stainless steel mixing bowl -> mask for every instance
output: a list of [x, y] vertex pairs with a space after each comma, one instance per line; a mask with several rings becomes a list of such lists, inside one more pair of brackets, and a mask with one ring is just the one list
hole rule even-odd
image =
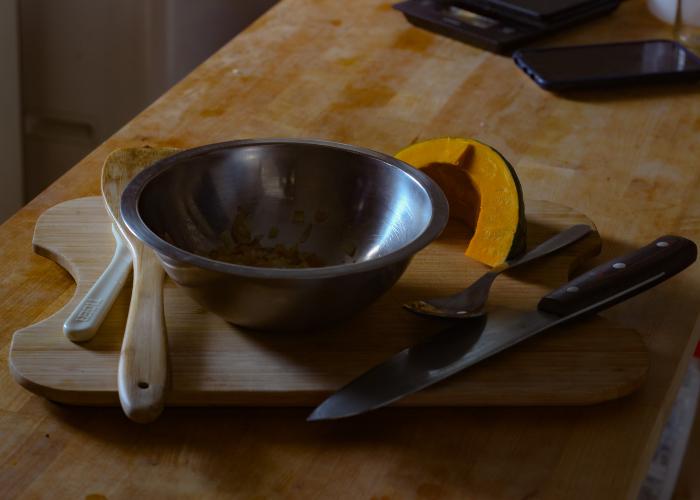
[[[154, 164], [132, 179], [121, 198], [121, 211], [128, 228], [158, 255], [168, 275], [208, 310], [237, 325], [264, 330], [292, 330], [316, 328], [346, 318], [372, 302], [398, 280], [414, 254], [438, 237], [448, 220], [448, 202], [439, 187], [423, 173], [390, 156], [354, 146], [318, 140], [275, 139], [234, 141], [190, 149]], [[324, 261], [324, 267], [298, 268], [267, 268], [233, 264], [203, 257], [242, 227], [267, 248], [279, 244], [298, 245], [299, 250], [313, 253]]]

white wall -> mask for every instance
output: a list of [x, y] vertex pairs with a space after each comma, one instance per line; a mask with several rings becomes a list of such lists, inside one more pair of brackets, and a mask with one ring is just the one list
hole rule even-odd
[[258, 0], [251, 2], [240, 0], [1, 0], [19, 2], [24, 137], [23, 148], [26, 198], [31, 199], [134, 116], [273, 4], [276, 0]]
[[191, 0], [165, 0], [166, 62], [167, 87], [171, 86], [188, 74], [200, 63], [275, 4], [279, 0], [257, 0], [250, 2], [235, 0], [199, 0], [195, 2]]
[[26, 199], [33, 198], [147, 105], [152, 99], [148, 87], [150, 66], [146, 56], [151, 46], [147, 38], [147, 7], [151, 2], [144, 0], [18, 0], [20, 22], [23, 135], [23, 156]]
[[17, 4], [15, 0], [1, 0], [0, 5], [0, 66], [2, 73], [0, 81], [0, 223], [15, 212], [22, 204], [23, 193], [22, 184], [20, 114], [20, 100], [19, 85]]

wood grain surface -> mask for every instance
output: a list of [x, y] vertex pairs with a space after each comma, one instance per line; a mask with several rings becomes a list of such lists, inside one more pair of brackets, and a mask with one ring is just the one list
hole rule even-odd
[[[169, 346], [170, 383], [165, 395], [167, 405], [202, 406], [213, 405], [314, 406], [351, 379], [400, 350], [445, 327], [448, 322], [417, 317], [400, 308], [402, 303], [420, 296], [448, 294], [484, 273], [484, 266], [464, 256], [464, 225], [454, 222], [441, 238], [419, 253], [395, 287], [359, 316], [334, 328], [309, 333], [255, 332], [238, 329], [204, 310], [170, 280], [165, 287], [165, 318]], [[38, 394], [55, 401], [83, 405], [118, 405], [122, 395], [117, 393], [117, 366], [121, 361], [118, 349], [126, 335], [129, 290], [127, 286], [92, 342], [72, 344], [60, 330], [64, 320], [109, 261], [115, 243], [101, 197], [74, 199], [51, 208], [39, 219], [33, 240], [36, 251], [62, 264], [77, 281], [76, 295], [62, 310], [40, 323], [16, 332], [10, 352], [10, 368], [19, 383]], [[600, 317], [565, 327], [531, 340], [447, 381], [399, 402], [408, 406], [575, 405], [596, 403], [626, 395], [640, 386], [648, 369], [648, 354], [637, 332], [618, 326]], [[570, 266], [599, 251], [600, 241], [597, 234], [593, 234], [556, 255], [497, 279], [488, 303], [522, 309], [533, 308], [540, 296], [566, 281]], [[526, 203], [530, 249], [565, 226], [591, 221], [567, 208], [546, 202], [530, 201]]]
[[[74, 294], [73, 278], [49, 260], [33, 254], [31, 241], [36, 220], [45, 210], [62, 201], [99, 194], [99, 172], [106, 155], [116, 147], [149, 144], [185, 147], [244, 137], [303, 136], [345, 141], [392, 154], [416, 139], [446, 135], [475, 137], [499, 149], [517, 169], [527, 198], [543, 199], [572, 207], [595, 221], [603, 240], [603, 259], [647, 243], [663, 233], [676, 233], [700, 242], [700, 88], [688, 84], [555, 95], [539, 89], [507, 59], [412, 27], [384, 1], [284, 0], [134, 119], [0, 228], [0, 319], [0, 498], [227, 498], [337, 498], [614, 499], [635, 497], [700, 331], [696, 323], [700, 306], [700, 266], [696, 265], [670, 281], [606, 312], [605, 316], [640, 332], [651, 354], [647, 382], [629, 397], [589, 407], [507, 408], [394, 408], [344, 422], [306, 424], [307, 409], [168, 409], [156, 423], [142, 427], [127, 420], [119, 409], [67, 407], [46, 402], [15, 383], [7, 367], [11, 334], [58, 311]], [[548, 45], [670, 37], [670, 28], [649, 15], [643, 0], [627, 0], [613, 14], [543, 41]]]

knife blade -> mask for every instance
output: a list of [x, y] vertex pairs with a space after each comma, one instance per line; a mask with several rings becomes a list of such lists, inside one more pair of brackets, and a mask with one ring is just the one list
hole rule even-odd
[[697, 247], [692, 241], [678, 236], [666, 235], [635, 251], [594, 268], [541, 298], [535, 311], [518, 311], [502, 308], [490, 312], [487, 316], [455, 324], [412, 347], [405, 349], [353, 380], [321, 403], [306, 420], [311, 421], [343, 418], [361, 414], [390, 404], [408, 395], [428, 387], [541, 332], [579, 317], [600, 311], [638, 294], [668, 279], [692, 264], [697, 259]]

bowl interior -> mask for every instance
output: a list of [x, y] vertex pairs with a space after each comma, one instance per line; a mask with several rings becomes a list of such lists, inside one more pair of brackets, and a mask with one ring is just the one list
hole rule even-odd
[[147, 183], [139, 199], [138, 211], [143, 221], [159, 237], [188, 252], [214, 258], [223, 245], [254, 241], [263, 247], [271, 248], [280, 245], [313, 254], [319, 261], [312, 261], [309, 267], [336, 265], [370, 260], [398, 250], [417, 238], [431, 224], [432, 204], [429, 194], [417, 180], [397, 166], [377, 158], [352, 151], [316, 145], [288, 143], [251, 145], [213, 150], [178, 160]]

